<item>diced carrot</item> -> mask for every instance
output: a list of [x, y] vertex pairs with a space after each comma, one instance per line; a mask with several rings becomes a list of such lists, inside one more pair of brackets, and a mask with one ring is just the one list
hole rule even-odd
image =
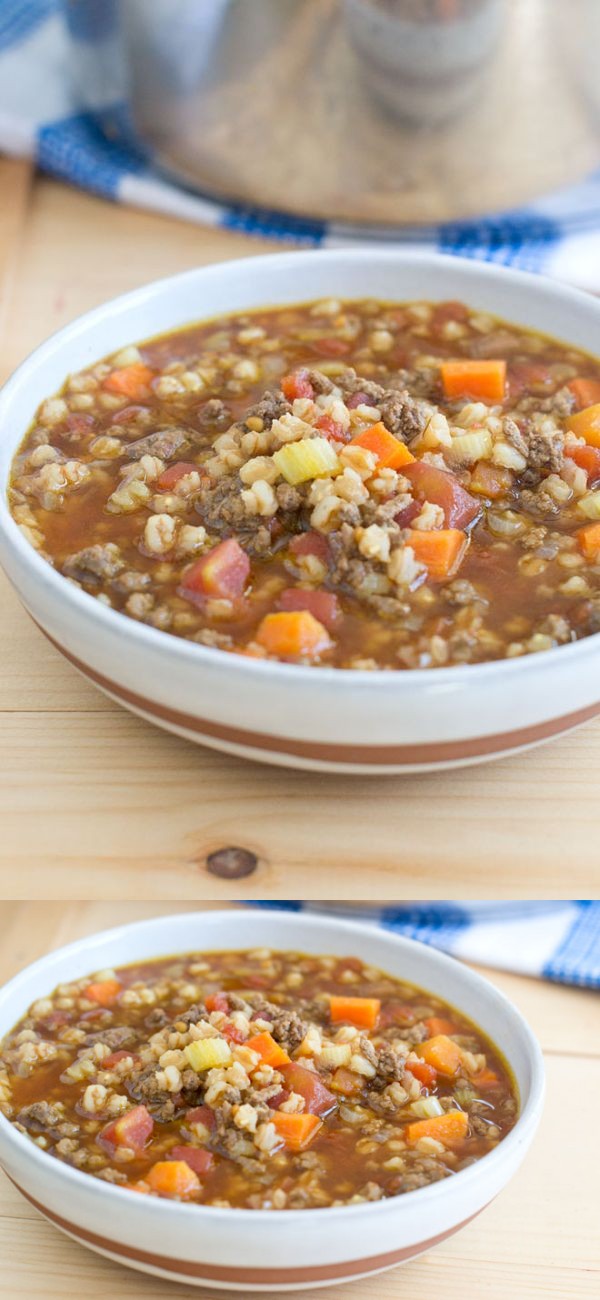
[[480, 398], [492, 402], [502, 401], [505, 395], [506, 361], [488, 359], [476, 360], [466, 358], [458, 360], [449, 360], [441, 364], [441, 373], [445, 397], [450, 399], [466, 397]]
[[185, 1161], [173, 1160], [163, 1160], [153, 1165], [145, 1177], [145, 1181], [153, 1192], [161, 1196], [181, 1199], [185, 1199], [193, 1195], [200, 1190], [201, 1185], [198, 1176]]
[[600, 402], [600, 380], [582, 377], [571, 380], [567, 386], [576, 398], [578, 409], [582, 410]]
[[114, 393], [124, 396], [134, 401], [148, 395], [148, 390], [155, 373], [149, 366], [142, 362], [134, 362], [133, 364], [113, 370], [103, 381], [103, 387]]
[[328, 631], [334, 631], [340, 619], [342, 614], [336, 594], [320, 589], [287, 588], [280, 592], [277, 603], [278, 609], [286, 611], [308, 610]]
[[497, 466], [485, 461], [480, 461], [475, 466], [471, 474], [469, 486], [470, 491], [494, 500], [499, 498], [510, 492], [514, 482], [513, 472], [508, 468]]
[[279, 1111], [274, 1111], [271, 1117], [271, 1121], [288, 1149], [295, 1152], [300, 1152], [308, 1147], [322, 1126], [323, 1121], [317, 1116], [308, 1113], [298, 1114], [289, 1114]]
[[565, 455], [586, 471], [588, 478], [588, 484], [592, 484], [600, 478], [600, 448], [579, 444], [567, 444], [565, 447]]
[[122, 990], [122, 986], [120, 982], [112, 979], [90, 983], [83, 991], [83, 996], [89, 1000], [97, 1003], [104, 1008], [109, 1008], [113, 1006]]
[[437, 1071], [432, 1065], [422, 1061], [408, 1061], [405, 1068], [425, 1087], [430, 1088], [434, 1085], [437, 1079]]
[[171, 1161], [183, 1161], [195, 1173], [200, 1176], [210, 1171], [214, 1165], [214, 1157], [213, 1153], [205, 1149], [186, 1145], [177, 1145], [170, 1149], [167, 1159]]
[[286, 659], [317, 656], [331, 647], [332, 642], [324, 626], [307, 610], [270, 613], [263, 618], [259, 626], [255, 639], [269, 654]]
[[330, 1013], [332, 1022], [347, 1022], [361, 1028], [374, 1029], [377, 1023], [381, 1007], [380, 999], [362, 997], [336, 996], [330, 995]]
[[441, 580], [453, 576], [457, 571], [463, 558], [469, 540], [463, 531], [456, 529], [421, 530], [411, 529], [406, 543], [413, 549], [416, 558], [426, 566], [429, 577], [433, 580]]
[[240, 597], [246, 585], [250, 571], [250, 562], [245, 552], [235, 539], [228, 539], [221, 542], [200, 558], [184, 573], [182, 580], [181, 593], [186, 599], [198, 602], [212, 597], [232, 600]]
[[347, 1095], [352, 1095], [362, 1091], [363, 1081], [361, 1076], [343, 1067], [338, 1067], [332, 1077], [330, 1082], [330, 1086], [334, 1091]]
[[415, 1144], [422, 1138], [426, 1137], [433, 1138], [446, 1146], [452, 1146], [460, 1143], [468, 1136], [469, 1121], [466, 1113], [458, 1110], [452, 1110], [441, 1115], [411, 1123], [404, 1130], [405, 1139], [411, 1145]]
[[284, 376], [281, 381], [281, 388], [287, 400], [291, 402], [298, 398], [314, 398], [314, 389], [308, 377], [308, 371], [305, 369], [300, 369]]
[[290, 1062], [290, 1056], [275, 1040], [269, 1032], [265, 1031], [245, 1041], [245, 1046], [258, 1053], [262, 1063], [270, 1066], [276, 1069]]
[[452, 1035], [458, 1032], [456, 1024], [447, 1018], [434, 1016], [426, 1019], [424, 1022], [431, 1037], [438, 1035]]
[[453, 1040], [445, 1035], [436, 1035], [420, 1044], [414, 1050], [439, 1073], [450, 1077], [456, 1074], [461, 1064], [462, 1056], [460, 1048]]
[[596, 562], [600, 555], [600, 523], [592, 523], [577, 530], [576, 535], [578, 545], [581, 552], [588, 561], [592, 562]]
[[129, 1148], [137, 1152], [141, 1152], [152, 1134], [154, 1122], [152, 1117], [144, 1105], [140, 1105], [133, 1108], [101, 1130], [98, 1139], [101, 1144], [109, 1149], [120, 1148]]
[[196, 473], [203, 477], [204, 471], [196, 463], [179, 461], [175, 463], [164, 470], [157, 480], [157, 486], [160, 491], [172, 490], [179, 483], [181, 479], [192, 473]]
[[378, 468], [388, 468], [397, 469], [406, 464], [414, 462], [415, 458], [405, 445], [390, 433], [382, 422], [377, 422], [353, 438], [349, 445], [361, 447], [375, 454], [377, 458]]
[[582, 437], [587, 444], [594, 447], [600, 447], [600, 403], [596, 403], [570, 416], [567, 421], [567, 428], [577, 436]]
[[491, 1090], [500, 1085], [501, 1081], [498, 1075], [487, 1066], [476, 1074], [471, 1076], [471, 1082], [476, 1088], [482, 1091]]

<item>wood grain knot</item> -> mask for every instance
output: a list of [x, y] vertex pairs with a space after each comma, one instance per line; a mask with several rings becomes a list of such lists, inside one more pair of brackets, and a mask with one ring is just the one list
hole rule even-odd
[[246, 877], [254, 873], [258, 865], [257, 855], [249, 850], [238, 846], [229, 846], [211, 852], [206, 859], [206, 867], [208, 872], [222, 879], [229, 879], [233, 880]]

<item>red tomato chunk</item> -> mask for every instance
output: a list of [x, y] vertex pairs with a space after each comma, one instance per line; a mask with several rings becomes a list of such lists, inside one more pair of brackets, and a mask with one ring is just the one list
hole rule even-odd
[[170, 1149], [167, 1158], [170, 1160], [185, 1162], [197, 1175], [201, 1176], [209, 1172], [214, 1166], [215, 1159], [213, 1154], [205, 1149], [184, 1145], [177, 1145]]
[[453, 474], [422, 461], [414, 461], [402, 467], [402, 473], [411, 483], [416, 496], [422, 501], [426, 501], [439, 506], [444, 510], [444, 520], [446, 528], [455, 528], [462, 529], [474, 521], [481, 511], [481, 505], [462, 486]]
[[189, 600], [217, 598], [235, 600], [243, 594], [250, 572], [250, 561], [238, 542], [233, 539], [229, 539], [220, 543], [205, 555], [201, 557], [183, 574], [182, 593]]
[[342, 613], [336, 595], [322, 590], [306, 590], [299, 588], [290, 588], [282, 591], [278, 599], [278, 609], [285, 611], [307, 610], [322, 624], [333, 632], [341, 617]]
[[101, 1131], [98, 1139], [106, 1148], [115, 1148], [120, 1147], [129, 1148], [137, 1152], [143, 1151], [153, 1131], [154, 1123], [152, 1117], [144, 1105], [140, 1105], [133, 1108]]
[[337, 1100], [329, 1090], [321, 1081], [316, 1073], [297, 1063], [293, 1062], [281, 1069], [286, 1083], [291, 1091], [299, 1094], [304, 1097], [306, 1111], [314, 1115], [321, 1116], [327, 1114], [337, 1106]]

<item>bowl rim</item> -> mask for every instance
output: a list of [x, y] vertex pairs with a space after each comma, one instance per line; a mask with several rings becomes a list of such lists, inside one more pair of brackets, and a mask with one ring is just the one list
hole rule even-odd
[[[425, 953], [433, 966], [443, 971], [461, 969], [467, 982], [473, 984], [493, 1004], [508, 1014], [525, 1047], [531, 1075], [529, 1096], [520, 1108], [516, 1124], [494, 1149], [457, 1174], [465, 1191], [479, 1182], [492, 1162], [497, 1168], [505, 1163], [528, 1136], [533, 1137], [542, 1112], [545, 1094], [545, 1070], [541, 1047], [524, 1016], [512, 1001], [486, 977], [443, 951], [389, 930], [383, 930], [375, 923], [307, 913], [288, 913], [283, 910], [278, 914], [278, 937], [294, 925], [320, 933], [330, 930], [333, 925], [350, 938], [378, 931], [401, 949]], [[0, 1009], [9, 1005], [11, 997], [29, 977], [61, 963], [64, 959], [84, 953], [90, 941], [126, 943], [130, 931], [151, 931], [201, 915], [205, 920], [244, 917], [251, 932], [253, 920], [265, 919], [265, 912], [258, 908], [246, 908], [238, 910], [190, 911], [130, 922], [85, 936], [50, 952], [25, 967], [0, 988]], [[306, 1222], [306, 1210], [251, 1210], [240, 1207], [221, 1207], [173, 1202], [163, 1198], [146, 1198], [131, 1190], [119, 1186], [118, 1193], [127, 1197], [126, 1205], [146, 1206], [154, 1216], [207, 1213], [210, 1219], [238, 1225], [242, 1222], [266, 1224], [283, 1213], [285, 1223]], [[17, 1130], [9, 1119], [0, 1113], [0, 1129], [20, 1157], [71, 1185], [74, 1191], [85, 1188], [93, 1195], [112, 1196], [116, 1190], [111, 1184], [65, 1164], [43, 1151]], [[331, 1223], [340, 1216], [382, 1213], [382, 1207], [400, 1210], [407, 1197], [419, 1196], [424, 1209], [448, 1198], [454, 1179], [448, 1178], [382, 1201], [310, 1209], [310, 1222], [317, 1226]], [[199, 952], [223, 951], [203, 944]], [[287, 951], [279, 946], [274, 951]]]
[[[431, 669], [362, 669], [315, 665], [303, 665], [254, 658], [213, 648], [147, 625], [108, 606], [64, 578], [26, 539], [8, 507], [7, 493], [12, 460], [22, 440], [24, 431], [11, 453], [7, 476], [0, 484], [0, 541], [13, 551], [36, 581], [41, 581], [73, 617], [83, 617], [101, 639], [103, 631], [128, 638], [140, 649], [170, 655], [180, 665], [225, 667], [237, 673], [248, 687], [272, 680], [283, 683], [332, 687], [333, 683], [347, 682], [353, 690], [398, 688], [412, 690], [414, 686], [463, 687], [476, 675], [478, 682], [490, 677], [510, 680], [516, 675], [553, 671], [557, 660], [566, 666], [587, 658], [600, 648], [600, 632], [537, 654]], [[347, 249], [313, 249], [238, 258], [196, 267], [158, 279], [110, 299], [80, 315], [47, 338], [24, 359], [0, 389], [0, 430], [14, 397], [33, 368], [64, 349], [75, 338], [114, 314], [127, 314], [187, 282], [234, 278], [239, 270], [251, 263], [258, 273], [297, 270], [306, 262], [358, 265], [380, 260], [394, 267], [450, 268], [464, 276], [466, 285], [481, 278], [510, 284], [551, 302], [556, 299], [600, 313], [600, 303], [591, 294], [540, 275], [495, 264], [431, 251], [363, 247]]]

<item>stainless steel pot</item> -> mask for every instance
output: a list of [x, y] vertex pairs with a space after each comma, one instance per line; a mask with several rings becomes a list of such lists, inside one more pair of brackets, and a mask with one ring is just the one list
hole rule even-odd
[[156, 164], [203, 193], [308, 217], [388, 225], [449, 221], [515, 206], [582, 176], [600, 163], [596, 79], [589, 51], [598, 49], [600, 0], [66, 0], [75, 90], [80, 106], [94, 111], [107, 134], [125, 137], [150, 154]]

